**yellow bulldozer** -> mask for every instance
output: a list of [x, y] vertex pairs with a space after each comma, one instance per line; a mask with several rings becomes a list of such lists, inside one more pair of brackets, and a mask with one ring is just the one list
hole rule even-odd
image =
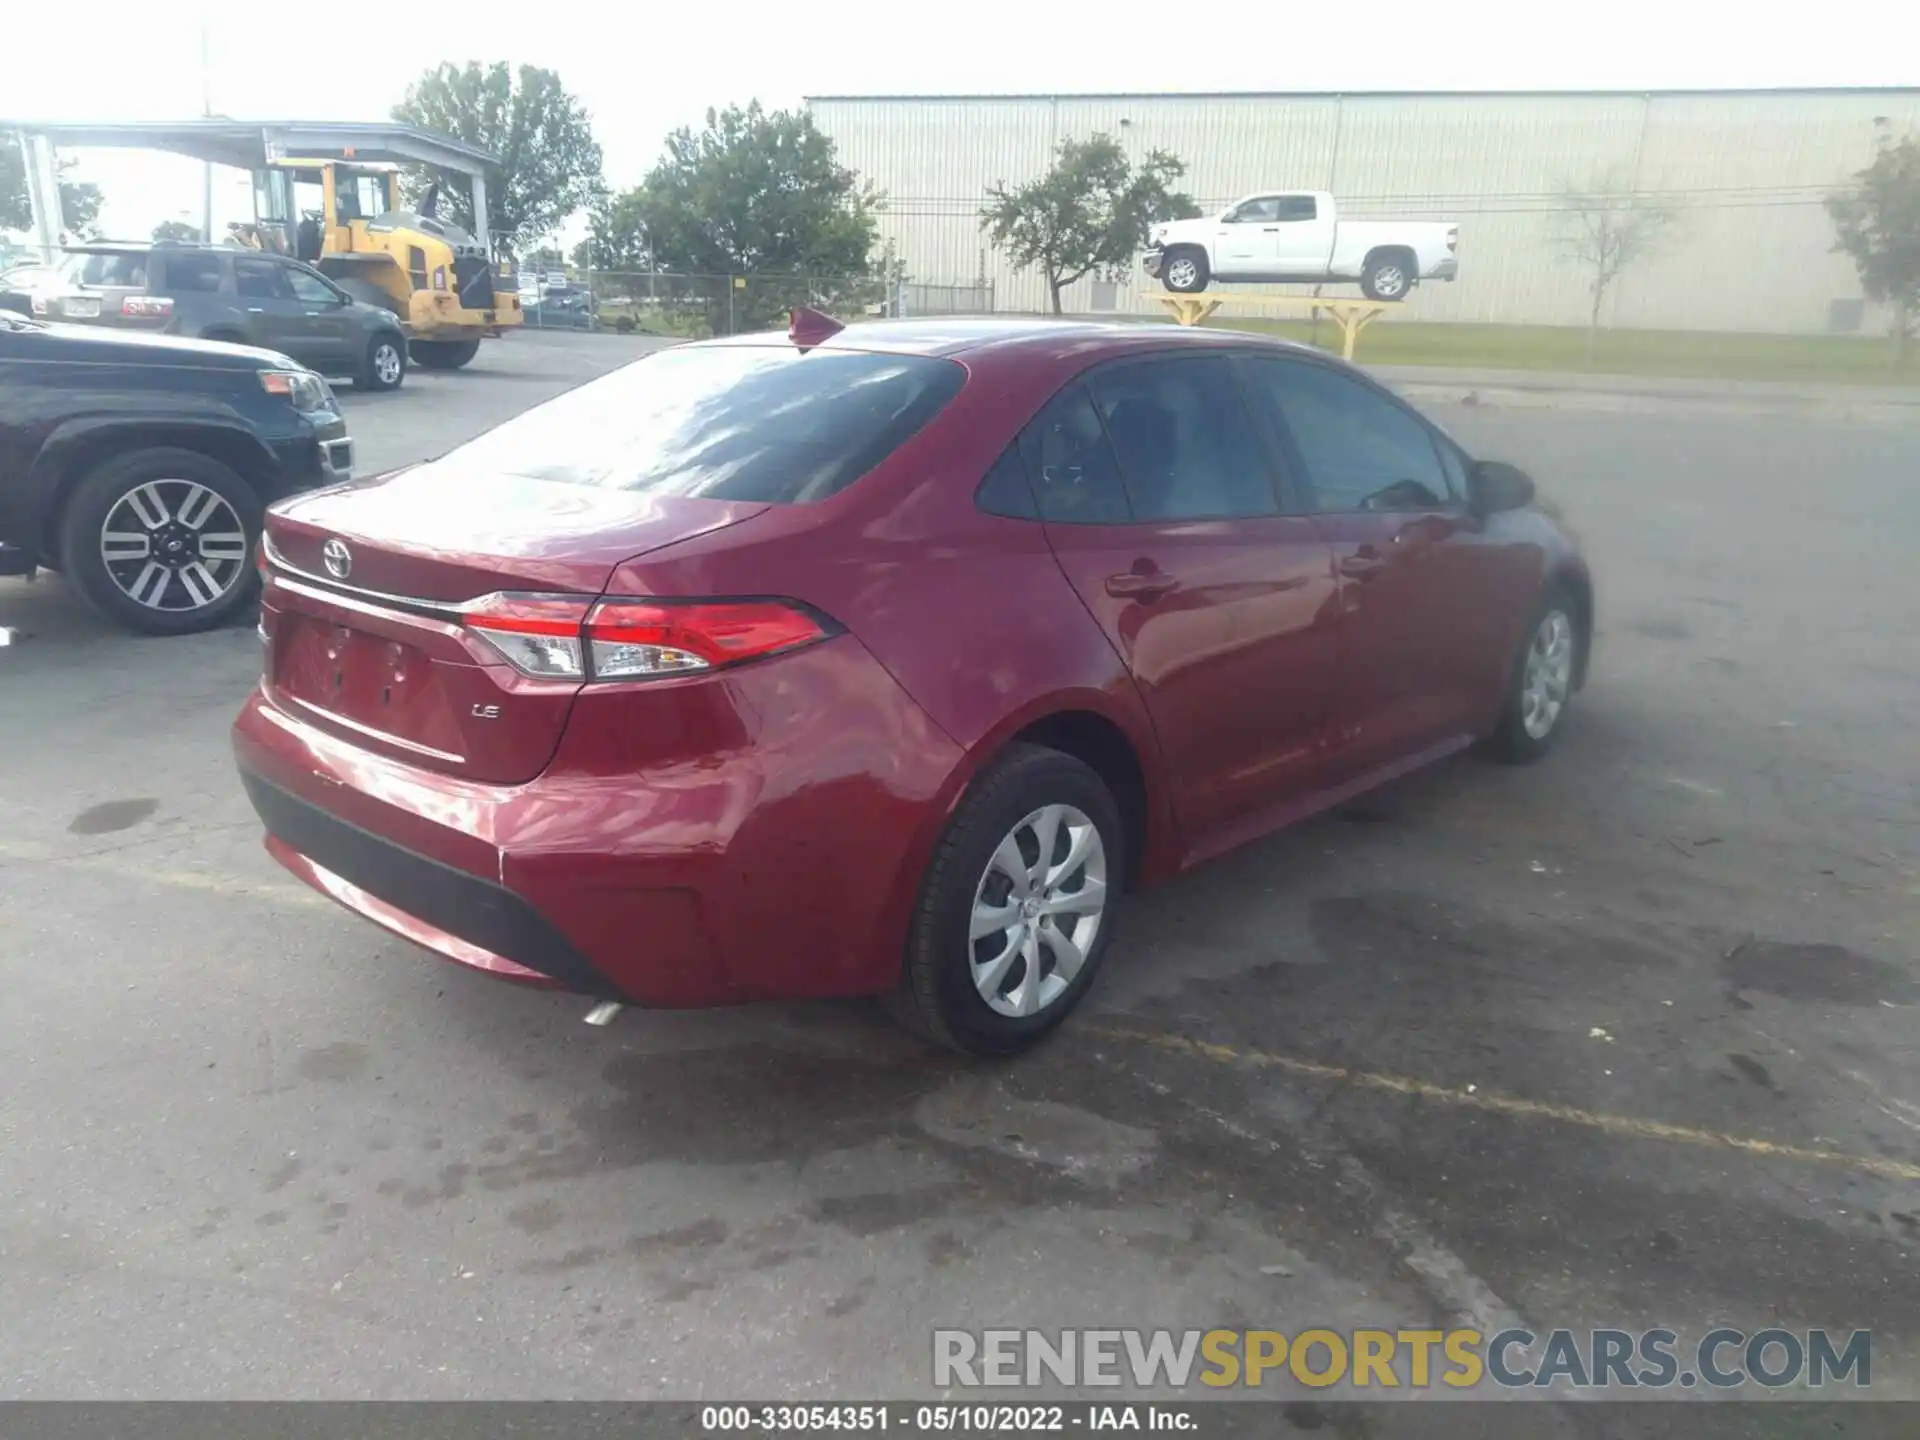
[[473, 359], [482, 338], [523, 322], [519, 296], [510, 267], [492, 262], [482, 244], [437, 211], [437, 190], [430, 188], [418, 211], [403, 208], [398, 192], [398, 164], [280, 156], [254, 172], [255, 222], [236, 229], [236, 239], [290, 254], [327, 274], [357, 299], [390, 309], [404, 322], [414, 360], [427, 368], [456, 369]]
[[[0, 143], [14, 129], [28, 142], [30, 207], [42, 251], [50, 257], [57, 248], [57, 210], [51, 203], [59, 144], [155, 149], [252, 172], [255, 214], [252, 222], [228, 227], [235, 242], [289, 254], [313, 264], [359, 299], [384, 306], [401, 318], [415, 362], [429, 368], [457, 369], [472, 360], [483, 338], [523, 323], [518, 289], [509, 267], [492, 262], [486, 225], [486, 181], [499, 166], [495, 156], [448, 136], [399, 124], [309, 121], [245, 122], [210, 118], [174, 123], [140, 122], [93, 124], [0, 121]], [[436, 189], [414, 211], [402, 208], [396, 182], [401, 165], [432, 166], [442, 173], [468, 177], [475, 233], [437, 215]], [[206, 211], [210, 223], [212, 186], [208, 181]]]

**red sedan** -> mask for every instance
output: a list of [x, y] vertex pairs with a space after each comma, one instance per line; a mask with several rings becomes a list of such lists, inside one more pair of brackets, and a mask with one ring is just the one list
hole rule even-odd
[[1510, 760], [1544, 753], [1584, 678], [1594, 609], [1587, 567], [1512, 466], [1472, 460], [1448, 436], [1358, 372], [1313, 351], [1228, 332], [1035, 321], [926, 321], [852, 327], [797, 311], [793, 331], [671, 348], [566, 394], [422, 466], [284, 501], [269, 515], [262, 555], [264, 676], [233, 729], [239, 767], [276, 859], [348, 908], [444, 956], [504, 977], [652, 1007], [702, 1006], [763, 998], [881, 994], [927, 1036], [980, 1055], [1017, 1051], [1056, 1025], [1093, 983], [1126, 893], [1482, 739]]

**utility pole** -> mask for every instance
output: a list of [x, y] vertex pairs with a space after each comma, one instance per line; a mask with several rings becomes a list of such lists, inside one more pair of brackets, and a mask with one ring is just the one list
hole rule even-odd
[[[210, 244], [213, 240], [213, 175], [211, 162], [204, 162], [203, 169], [202, 241]], [[208, 28], [206, 22], [200, 24], [200, 65], [202, 85], [203, 117], [209, 118], [213, 115], [211, 104]]]

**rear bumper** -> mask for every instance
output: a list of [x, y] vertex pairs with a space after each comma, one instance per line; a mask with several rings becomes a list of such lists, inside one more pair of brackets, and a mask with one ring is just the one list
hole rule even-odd
[[654, 724], [632, 686], [577, 699], [553, 759], [538, 778], [518, 784], [483, 783], [393, 760], [282, 709], [258, 687], [233, 726], [235, 757], [275, 858], [311, 886], [385, 928], [445, 957], [503, 978], [662, 1008], [883, 992], [896, 982], [908, 917], [963, 756], [850, 635], [702, 682], [699, 726]]
[[1457, 278], [1459, 266], [1457, 256], [1449, 256], [1437, 263], [1428, 278], [1451, 281]]

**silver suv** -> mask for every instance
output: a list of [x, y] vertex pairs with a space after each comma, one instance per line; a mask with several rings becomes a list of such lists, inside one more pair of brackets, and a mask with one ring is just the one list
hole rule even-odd
[[355, 300], [317, 270], [285, 257], [237, 247], [156, 242], [149, 244], [91, 244], [69, 247], [56, 278], [37, 285], [30, 295], [32, 313], [43, 318], [245, 344], [283, 353], [306, 367], [328, 376], [351, 376], [360, 388], [391, 391], [402, 383], [408, 364], [407, 340], [393, 312]]

